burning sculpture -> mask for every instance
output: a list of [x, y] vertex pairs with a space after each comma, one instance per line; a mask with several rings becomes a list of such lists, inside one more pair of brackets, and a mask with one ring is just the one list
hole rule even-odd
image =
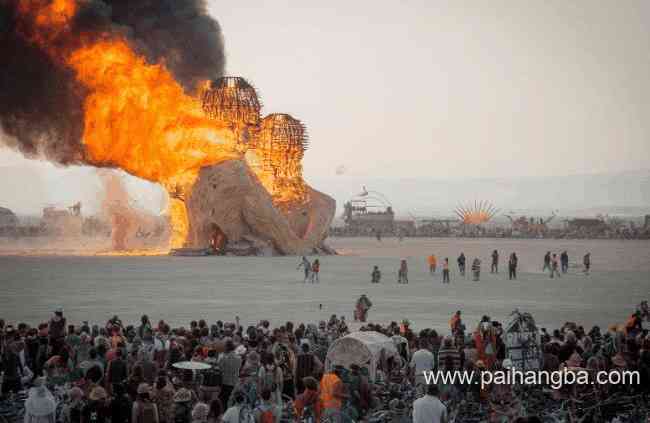
[[225, 245], [245, 242], [269, 252], [289, 254], [308, 253], [320, 247], [334, 212], [334, 200], [307, 187], [302, 179], [300, 164], [305, 131], [296, 120], [276, 114], [261, 121], [259, 101], [253, 87], [241, 78], [218, 78], [209, 86], [204, 82], [222, 74], [224, 55], [219, 25], [206, 14], [204, 2], [193, 0], [177, 0], [172, 7], [142, 0], [113, 4], [106, 0], [9, 0], [0, 4], [0, 21], [9, 22], [9, 32], [0, 41], [1, 57], [0, 85], [9, 101], [0, 102], [0, 126], [10, 136], [7, 142], [28, 156], [44, 157], [63, 164], [81, 164], [119, 168], [135, 176], [163, 185], [170, 194], [169, 213], [172, 229], [171, 248], [216, 246], [223, 250]]
[[476, 202], [472, 205], [462, 205], [457, 207], [454, 212], [460, 219], [462, 224], [469, 225], [480, 225], [489, 221], [498, 213], [498, 209], [497, 209], [487, 201], [479, 201], [481, 202]]

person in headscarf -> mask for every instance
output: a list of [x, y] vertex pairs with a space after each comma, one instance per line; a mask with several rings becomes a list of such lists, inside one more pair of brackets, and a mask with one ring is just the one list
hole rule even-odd
[[40, 378], [35, 381], [34, 387], [30, 389], [28, 397], [25, 403], [25, 410], [24, 423], [55, 423], [56, 419], [56, 410], [57, 404], [51, 392], [45, 387], [43, 378]]

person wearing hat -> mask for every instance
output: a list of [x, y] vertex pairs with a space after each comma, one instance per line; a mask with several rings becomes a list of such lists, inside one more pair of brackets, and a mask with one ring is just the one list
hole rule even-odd
[[82, 416], [81, 423], [106, 423], [110, 417], [110, 411], [107, 402], [108, 395], [105, 389], [100, 386], [95, 386], [90, 392], [89, 397], [88, 395], [89, 400], [82, 410]]
[[173, 419], [175, 423], [191, 423], [191, 408], [192, 394], [188, 389], [184, 388], [180, 388], [175, 394], [173, 399], [174, 403], [174, 414]]
[[141, 383], [137, 389], [136, 401], [133, 403], [131, 415], [131, 423], [159, 423], [159, 417], [157, 405], [152, 401], [151, 394], [151, 387], [146, 383]]

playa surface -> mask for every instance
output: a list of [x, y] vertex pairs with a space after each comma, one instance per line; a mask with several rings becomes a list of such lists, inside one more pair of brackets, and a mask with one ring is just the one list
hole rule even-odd
[[[265, 317], [277, 324], [288, 320], [310, 322], [326, 319], [332, 314], [343, 315], [349, 320], [356, 297], [365, 292], [375, 304], [369, 314], [372, 321], [385, 322], [409, 318], [417, 328], [430, 327], [446, 330], [450, 316], [456, 309], [462, 309], [469, 328], [485, 314], [504, 322], [515, 308], [531, 312], [542, 326], [554, 328], [569, 320], [588, 326], [623, 322], [637, 303], [650, 297], [650, 244], [646, 241], [576, 240], [448, 239], [385, 239], [381, 243], [369, 238], [335, 238], [328, 242], [344, 255], [321, 257], [321, 284], [303, 284], [295, 256], [270, 258], [204, 257], [0, 256], [1, 317], [13, 323], [24, 321], [34, 324], [48, 319], [54, 307], [63, 306], [71, 324], [86, 320], [101, 324], [115, 313], [128, 322], [136, 322], [144, 312], [155, 321], [162, 318], [175, 325], [189, 325], [190, 320], [203, 318], [209, 321], [232, 320], [239, 314], [243, 324], [252, 324]], [[569, 251], [571, 266], [568, 274], [559, 279], [551, 279], [540, 270], [544, 251], [560, 252], [565, 249]], [[482, 277], [480, 283], [459, 276], [454, 259], [463, 250], [469, 261], [477, 255], [483, 259]], [[433, 251], [440, 258], [450, 256], [452, 284], [442, 286], [440, 271], [433, 277], [428, 274], [425, 256]], [[505, 259], [512, 250], [520, 257], [520, 275], [517, 281], [507, 281]], [[397, 286], [395, 277], [400, 258], [408, 258], [410, 284]], [[502, 254], [500, 274], [489, 274], [490, 253], [495, 247]], [[578, 265], [585, 251], [592, 252], [593, 269], [589, 276], [584, 275]], [[373, 265], [378, 265], [383, 273], [382, 284], [370, 284], [370, 272]]]

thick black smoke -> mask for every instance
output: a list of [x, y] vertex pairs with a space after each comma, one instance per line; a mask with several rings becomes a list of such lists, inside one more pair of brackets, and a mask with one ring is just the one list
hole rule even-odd
[[[43, 157], [61, 164], [83, 163], [84, 151], [81, 139], [84, 127], [82, 105], [87, 92], [75, 79], [73, 72], [25, 38], [25, 34], [36, 29], [27, 27], [28, 21], [17, 12], [18, 0], [0, 0], [0, 130], [6, 135], [0, 135], [0, 141], [20, 151], [28, 157]], [[219, 24], [207, 14], [205, 0], [78, 0], [79, 11], [74, 20], [71, 32], [56, 42], [73, 45], [83, 37], [126, 37], [137, 52], [144, 55], [150, 63], [164, 63], [189, 94], [193, 93], [199, 82], [223, 75], [225, 64], [223, 38]], [[30, 0], [37, 3], [49, 0]]]

